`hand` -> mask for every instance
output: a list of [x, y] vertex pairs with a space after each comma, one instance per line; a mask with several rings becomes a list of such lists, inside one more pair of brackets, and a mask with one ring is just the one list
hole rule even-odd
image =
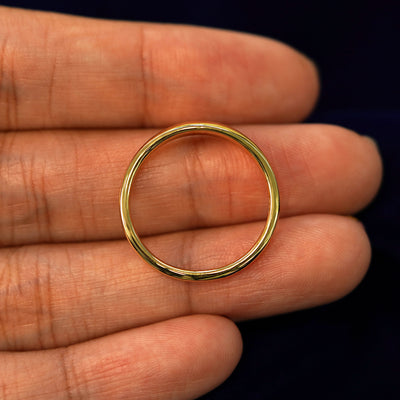
[[[276, 41], [249, 35], [194, 27], [103, 21], [12, 9], [0, 8], [0, 269], [0, 398], [5, 399], [189, 399], [203, 394], [222, 382], [234, 368], [241, 354], [241, 337], [233, 321], [284, 313], [333, 301], [351, 291], [364, 276], [370, 260], [369, 241], [360, 223], [348, 216], [365, 206], [375, 194], [380, 183], [381, 161], [373, 141], [336, 126], [297, 124], [310, 112], [318, 95], [318, 80], [315, 68], [303, 55]], [[166, 277], [145, 264], [124, 239], [118, 209], [119, 190], [126, 168], [137, 149], [160, 128], [189, 120], [205, 120], [232, 124], [256, 142], [264, 151], [277, 176], [281, 197], [281, 218], [270, 245], [253, 264], [227, 279], [200, 283], [188, 283]], [[148, 238], [148, 243], [175, 264], [201, 258], [209, 267], [221, 261], [221, 247], [228, 259], [239, 255], [263, 223], [265, 194], [258, 184], [257, 168], [238, 150], [226, 151], [226, 142], [203, 141], [179, 151], [186, 156], [186, 176], [174, 169], [179, 146], [171, 146], [157, 165], [143, 170], [137, 194], [134, 219], [141, 234]], [[216, 187], [212, 196], [201, 196], [201, 187]], [[158, 196], [153, 187], [161, 188], [164, 196]]]

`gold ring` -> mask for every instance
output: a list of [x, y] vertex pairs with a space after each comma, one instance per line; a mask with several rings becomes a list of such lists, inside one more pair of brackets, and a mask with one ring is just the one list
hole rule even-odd
[[[266, 158], [260, 149], [249, 139], [238, 131], [222, 125], [209, 123], [189, 123], [170, 128], [160, 133], [147, 142], [136, 154], [130, 164], [125, 175], [120, 195], [120, 211], [125, 234], [130, 243], [143, 259], [156, 269], [170, 276], [185, 280], [210, 280], [228, 276], [242, 269], [248, 265], [259, 255], [269, 242], [277, 223], [279, 211], [279, 192], [275, 176]], [[213, 269], [194, 271], [178, 268], [168, 264], [159, 259], [150, 252], [142, 242], [135, 230], [130, 216], [129, 199], [132, 184], [136, 174], [146, 157], [161, 144], [165, 143], [178, 136], [187, 136], [191, 134], [206, 134], [219, 136], [241, 144], [256, 160], [264, 173], [267, 183], [270, 196], [269, 211], [264, 229], [251, 249], [239, 259], [225, 266]]]

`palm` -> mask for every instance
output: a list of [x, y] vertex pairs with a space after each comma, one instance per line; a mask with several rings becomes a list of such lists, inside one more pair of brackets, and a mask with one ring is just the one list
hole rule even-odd
[[[312, 109], [318, 90], [315, 70], [304, 57], [280, 43], [252, 36], [195, 28], [96, 21], [1, 8], [0, 37], [4, 37], [0, 61], [0, 182], [0, 329], [0, 388], [7, 399], [28, 398], [52, 399], [65, 397], [94, 399], [113, 398], [193, 398], [213, 388], [231, 372], [240, 356], [241, 340], [234, 324], [220, 315], [236, 320], [261, 317], [322, 304], [344, 295], [360, 281], [369, 263], [369, 243], [361, 226], [354, 219], [343, 216], [359, 210], [372, 198], [380, 182], [380, 159], [372, 142], [346, 130], [332, 126], [296, 124]], [[238, 274], [223, 280], [197, 284], [173, 280], [150, 269], [132, 250], [123, 236], [118, 210], [119, 189], [127, 164], [141, 144], [161, 127], [189, 120], [212, 120], [236, 125], [264, 150], [276, 173], [281, 195], [281, 219], [271, 244], [255, 263]], [[135, 222], [151, 248], [173, 263], [190, 265], [219, 263], [238, 257], [261, 227], [265, 208], [265, 195], [257, 169], [237, 147], [228, 150], [225, 142], [203, 140], [167, 148], [141, 175], [135, 198]]]

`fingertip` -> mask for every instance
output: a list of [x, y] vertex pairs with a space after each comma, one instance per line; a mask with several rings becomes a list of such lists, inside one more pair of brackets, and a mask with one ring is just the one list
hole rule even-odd
[[187, 380], [194, 383], [189, 385], [191, 393], [190, 398], [204, 394], [215, 388], [225, 381], [231, 374], [236, 367], [240, 359], [242, 352], [242, 340], [240, 332], [236, 324], [229, 319], [221, 316], [213, 315], [194, 315], [180, 318], [182, 324], [179, 329], [180, 335], [184, 335], [189, 338], [187, 355], [188, 355], [186, 371], [190, 370], [190, 379]]
[[[281, 122], [281, 120], [285, 120], [290, 123], [302, 121], [309, 116], [315, 107], [319, 97], [320, 91], [320, 79], [318, 67], [315, 62], [310, 59], [303, 53], [283, 43], [278, 42], [282, 48], [286, 46], [287, 52], [287, 66], [282, 66], [283, 70], [287, 69], [287, 76], [284, 77], [290, 90], [286, 95], [286, 99], [282, 98], [281, 104], [288, 108], [282, 110], [282, 117], [275, 122]], [[293, 70], [290, 66], [296, 66]]]
[[332, 223], [336, 227], [326, 234], [324, 240], [330, 243], [329, 249], [327, 245], [325, 257], [329, 262], [324, 270], [321, 269], [317, 275], [320, 281], [319, 286], [319, 291], [325, 298], [325, 302], [329, 302], [337, 300], [349, 294], [361, 283], [367, 272], [370, 264], [371, 256], [371, 245], [367, 234], [362, 223], [357, 219], [351, 216], [326, 216], [332, 219]]
[[204, 321], [205, 320], [209, 328], [208, 334], [210, 338], [214, 343], [213, 345], [215, 349], [215, 356], [216, 360], [224, 360], [225, 364], [225, 372], [223, 380], [225, 380], [232, 372], [240, 360], [243, 348], [243, 344], [241, 334], [236, 324], [231, 320], [222, 316], [212, 315], [203, 315], [198, 317]]
[[[230, 317], [237, 319], [262, 317], [317, 306], [338, 300], [353, 291], [364, 277], [369, 267], [371, 256], [371, 249], [367, 234], [361, 223], [353, 217], [324, 214], [310, 214], [303, 216], [298, 216], [281, 219], [265, 257], [261, 256], [255, 265], [243, 271], [239, 284], [232, 277], [232, 285], [225, 296], [231, 301]], [[221, 307], [214, 305], [215, 312], [221, 312]], [[211, 288], [220, 294], [221, 289]], [[211, 295], [208, 290], [202, 297]]]
[[[320, 89], [320, 79], [317, 65], [303, 53], [291, 46], [277, 40], [266, 37], [258, 37], [259, 44], [262, 45], [263, 51], [261, 51], [261, 45], [258, 49], [259, 52], [258, 57], [259, 61], [258, 66], [260, 72], [259, 81], [257, 85], [258, 89], [262, 95], [259, 95], [259, 114], [263, 117], [258, 120], [240, 121], [245, 123], [250, 122], [267, 123], [290, 123], [302, 121], [312, 112], [318, 100]], [[256, 70], [255, 68], [252, 75], [256, 76]], [[265, 108], [262, 112], [263, 105]]]
[[372, 250], [370, 241], [364, 226], [359, 220], [353, 217], [348, 217], [349, 230], [353, 230], [354, 234], [353, 233], [354, 241], [353, 246], [349, 247], [350, 256], [349, 257], [349, 265], [353, 272], [349, 276], [346, 283], [343, 287], [343, 296], [354, 290], [361, 282], [364, 278], [369, 268], [371, 260]]
[[301, 53], [302, 58], [301, 59], [304, 66], [305, 88], [307, 91], [307, 97], [309, 100], [307, 104], [307, 102], [303, 102], [304, 108], [300, 110], [300, 115], [299, 119], [302, 120], [306, 118], [312, 112], [316, 105], [318, 101], [320, 94], [320, 76], [318, 67], [316, 63], [305, 55]]
[[369, 197], [368, 202], [372, 200], [376, 195], [381, 185], [384, 172], [384, 168], [383, 163], [378, 144], [372, 137], [368, 136], [362, 136], [362, 140], [366, 141], [366, 151], [368, 162], [368, 166], [373, 173], [370, 175], [369, 190], [368, 195]]
[[380, 187], [383, 173], [383, 165], [378, 146], [375, 140], [347, 128], [335, 126], [330, 126], [332, 133], [336, 135], [336, 141], [342, 140], [342, 149], [341, 157], [336, 160], [342, 164], [347, 175], [347, 183], [343, 181], [346, 189], [342, 193], [348, 196], [349, 192], [354, 194], [348, 197], [348, 203], [347, 212], [350, 214], [357, 212], [371, 202], [376, 195]]
[[116, 359], [117, 365], [130, 365], [121, 381], [127, 386], [122, 390], [118, 389], [115, 384], [114, 390], [125, 395], [133, 396], [138, 399], [160, 398], [189, 399], [197, 398], [215, 388], [228, 378], [236, 366], [241, 356], [242, 346], [241, 336], [238, 329], [233, 322], [223, 317], [210, 315], [191, 315], [177, 318], [121, 333], [117, 336], [126, 347]]

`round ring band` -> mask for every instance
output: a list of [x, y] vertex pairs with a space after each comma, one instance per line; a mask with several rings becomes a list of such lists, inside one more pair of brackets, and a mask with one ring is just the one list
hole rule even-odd
[[[279, 212], [279, 195], [277, 183], [273, 172], [267, 160], [259, 148], [249, 139], [238, 131], [221, 125], [208, 123], [191, 123], [173, 127], [159, 134], [147, 142], [137, 153], [131, 162], [126, 173], [123, 183], [120, 196], [120, 210], [123, 225], [127, 239], [143, 259], [158, 270], [170, 276], [185, 280], [210, 280], [228, 276], [244, 268], [254, 260], [268, 244], [276, 225]], [[260, 166], [265, 176], [270, 194], [269, 211], [265, 226], [262, 232], [254, 245], [244, 256], [228, 265], [214, 269], [194, 271], [178, 268], [164, 262], [152, 254], [144, 245], [135, 231], [130, 215], [129, 199], [132, 183], [142, 163], [149, 154], [160, 145], [178, 136], [187, 136], [193, 134], [207, 134], [226, 138], [240, 144], [251, 153]]]

